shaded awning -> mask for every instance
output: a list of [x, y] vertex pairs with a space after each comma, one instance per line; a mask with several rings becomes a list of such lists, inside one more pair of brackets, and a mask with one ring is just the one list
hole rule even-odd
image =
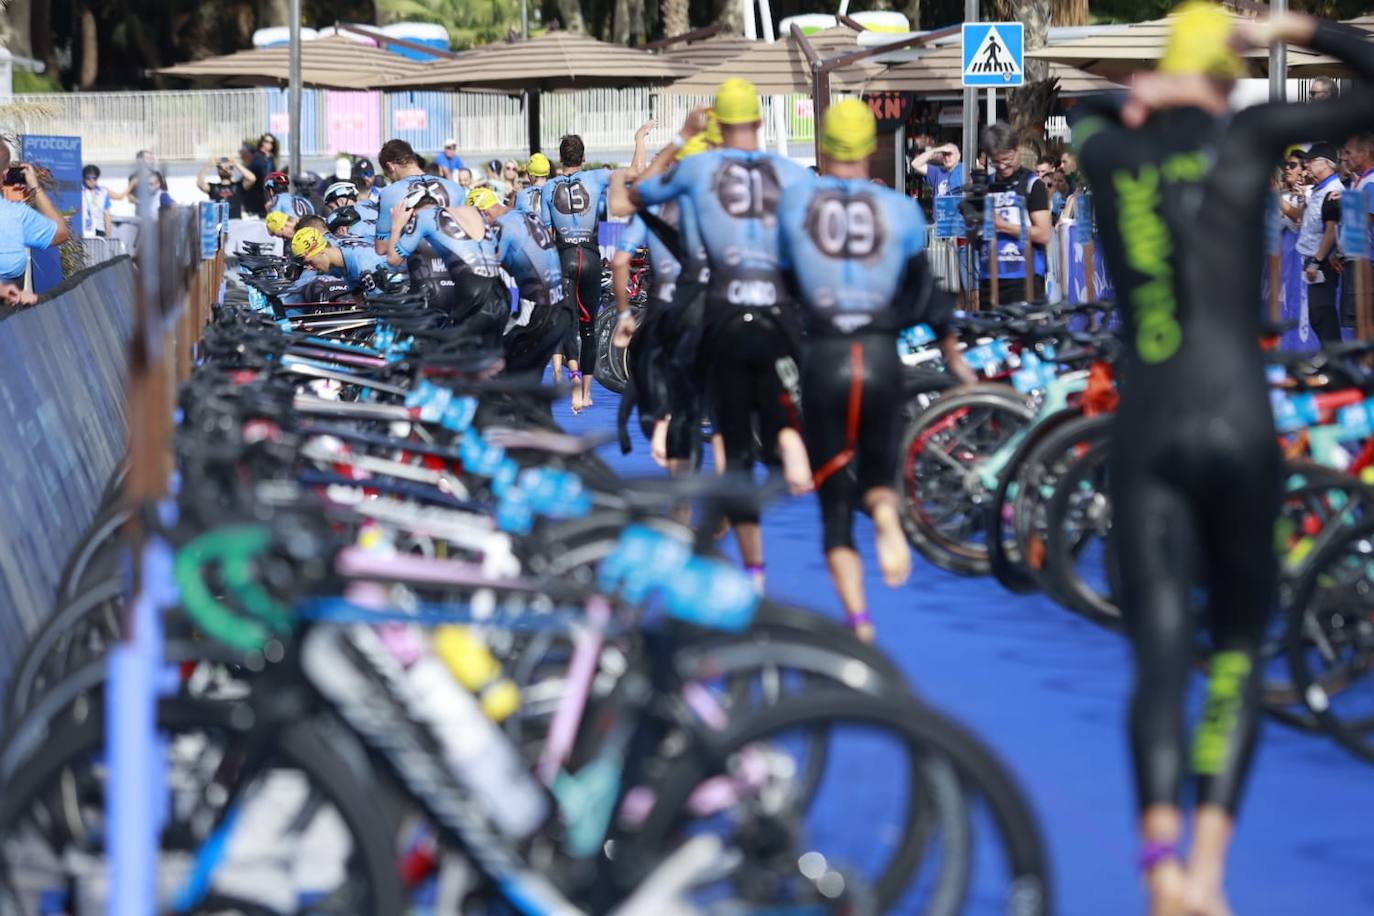
[[[867, 69], [843, 68], [832, 73], [832, 88], [856, 92], [899, 91], [929, 96], [942, 95], [956, 97], [962, 94], [962, 48], [957, 42], [920, 50], [915, 59], [884, 65], [875, 73], [871, 70], [874, 62], [881, 62], [881, 57], [869, 60]], [[1067, 65], [1051, 63], [1050, 76], [1058, 79], [1060, 95], [1079, 95], [1122, 88], [1118, 84], [1108, 79]]]
[[[364, 45], [343, 36], [334, 36], [301, 43], [301, 77], [304, 85], [341, 89], [376, 89], [401, 73], [420, 72], [425, 66], [395, 53]], [[176, 65], [155, 71], [158, 75], [171, 76], [217, 86], [244, 86], [285, 85], [289, 79], [289, 46], [279, 46], [240, 52]]]
[[758, 46], [759, 42], [739, 35], [729, 34], [718, 34], [707, 39], [668, 47], [657, 53], [675, 62], [692, 66], [701, 69], [708, 69], [735, 58]]
[[[1066, 65], [1109, 78], [1121, 79], [1141, 69], [1152, 69], [1163, 56], [1172, 23], [1168, 18], [1134, 24], [1109, 34], [1052, 44], [1043, 48], [1026, 52], [1026, 56]], [[1295, 75], [1320, 75], [1322, 67], [1340, 67], [1333, 60], [1290, 45], [1288, 49], [1289, 72]], [[1269, 54], [1267, 50], [1257, 49], [1244, 54], [1249, 76], [1262, 79], [1268, 75]]]
[[[672, 84], [666, 91], [680, 94], [711, 95], [726, 78], [739, 77], [753, 82], [759, 93], [764, 95], [811, 94], [813, 86], [813, 71], [802, 50], [790, 35], [773, 43], [756, 43], [742, 54]], [[859, 49], [856, 31], [840, 26], [807, 36], [821, 60]], [[866, 61], [851, 68], [855, 78], [878, 74], [883, 68]]]
[[427, 64], [422, 68], [399, 73], [388, 83], [388, 88], [436, 87], [453, 88], [490, 88], [514, 92], [591, 88], [616, 88], [671, 81], [691, 74], [696, 68], [689, 64], [676, 62], [668, 55], [648, 52], [561, 31], [528, 40], [496, 43], [482, 46], [451, 60]]

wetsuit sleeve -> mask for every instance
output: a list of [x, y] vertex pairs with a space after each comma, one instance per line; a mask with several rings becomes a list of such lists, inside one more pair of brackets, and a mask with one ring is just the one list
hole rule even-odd
[[640, 182], [635, 185], [642, 202], [646, 205], [662, 203], [682, 194], [691, 184], [689, 174], [692, 170], [689, 165], [691, 160], [684, 160], [675, 164], [665, 173]]
[[[1306, 141], [1314, 137], [1342, 138], [1366, 127], [1374, 117], [1374, 91], [1357, 85], [1353, 90], [1332, 100], [1305, 104], [1265, 104], [1245, 109], [1236, 116], [1230, 138], [1248, 156], [1256, 149], [1279, 150], [1292, 143]], [[1365, 40], [1365, 33], [1350, 27], [1318, 18], [1310, 46], [1312, 50], [1335, 57], [1355, 70], [1360, 80], [1374, 81], [1374, 43]]]
[[407, 258], [415, 252], [424, 237], [424, 232], [418, 222], [413, 231], [408, 232], [403, 230], [392, 245], [396, 254], [403, 258]]
[[553, 224], [552, 215], [553, 211], [552, 204], [552, 196], [555, 185], [555, 181], [551, 179], [540, 189], [540, 195], [542, 203], [540, 216], [545, 226], [551, 230], [553, 229]]
[[647, 229], [644, 222], [639, 216], [635, 216], [626, 226], [620, 237], [616, 250], [632, 255], [647, 243]]

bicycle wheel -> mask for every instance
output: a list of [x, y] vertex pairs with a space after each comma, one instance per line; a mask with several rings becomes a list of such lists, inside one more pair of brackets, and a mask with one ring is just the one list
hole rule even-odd
[[[639, 855], [659, 861], [684, 837], [707, 832], [725, 834], [728, 846], [742, 853], [735, 867], [699, 893], [718, 900], [723, 894], [756, 905], [802, 905], [852, 889], [877, 912], [959, 913], [969, 901], [930, 894], [930, 837], [918, 836], [921, 760], [937, 757], [953, 767], [980, 823], [991, 821], [1001, 854], [995, 876], [978, 871], [977, 897], [997, 900], [1015, 914], [1042, 914], [1052, 911], [1046, 859], [1036, 823], [1022, 795], [994, 757], [960, 727], [925, 706], [845, 692], [815, 691], [758, 711], [680, 759], [659, 786], [659, 802], [634, 839], [636, 855], [628, 857], [633, 880]], [[793, 777], [805, 768], [795, 753], [818, 750], [806, 737], [819, 728], [828, 735], [821, 750], [834, 758], [820, 792], [802, 796], [792, 790]], [[700, 786], [722, 776], [729, 805], [706, 816], [688, 804]], [[841, 815], [856, 819], [849, 832], [834, 824]], [[958, 855], [957, 851], [937, 847], [935, 856]], [[845, 778], [862, 770], [862, 786]]]
[[1374, 680], [1368, 676], [1374, 667], [1374, 519], [1353, 526], [1323, 548], [1311, 560], [1295, 588], [1288, 620], [1286, 647], [1292, 680], [1320, 725], [1339, 744], [1361, 758], [1374, 763]]
[[54, 613], [30, 639], [22, 657], [13, 670], [6, 700], [5, 713], [7, 723], [16, 721], [49, 684], [61, 678], [65, 672], [92, 659], [101, 657], [121, 636], [125, 585], [121, 577], [114, 576], [89, 587]]
[[992, 497], [975, 474], [977, 463], [999, 448], [1031, 422], [1033, 411], [1012, 390], [998, 386], [983, 386], [938, 400], [907, 427], [901, 447], [902, 462], [896, 487], [902, 498], [902, 520], [909, 540], [926, 559], [945, 570], [966, 575], [986, 575], [990, 569], [986, 541], [986, 506]]
[[1059, 478], [1071, 463], [1079, 457], [1095, 442], [1105, 440], [1110, 419], [1103, 417], [1084, 417], [1075, 410], [1064, 410], [1040, 423], [1025, 440], [999, 479], [999, 484], [988, 512], [988, 547], [991, 572], [1006, 589], [1023, 594], [1044, 587], [1038, 574], [1044, 563], [1046, 505], [1052, 497]]
[[[162, 912], [185, 890], [197, 865], [214, 867], [203, 894], [215, 894], [190, 912], [256, 912], [221, 906], [228, 899], [275, 913], [400, 913], [405, 908], [397, 869], [396, 831], [390, 814], [378, 801], [378, 786], [371, 782], [365, 756], [348, 733], [327, 719], [303, 719], [284, 725], [273, 734], [266, 758], [257, 766], [242, 770], [241, 746], [254, 718], [243, 705], [174, 699], [160, 704], [157, 723], [169, 740], [168, 821], [161, 834], [157, 892]], [[35, 905], [38, 894], [60, 888], [72, 894], [71, 912], [95, 912], [104, 908], [105, 730], [101, 703], [95, 703], [90, 717], [60, 725], [6, 785], [0, 796], [0, 837], [6, 866], [19, 898]], [[232, 812], [223, 806], [228, 797], [235, 798]]]
[[1107, 627], [1120, 628], [1120, 612], [1114, 597], [1116, 589], [1115, 574], [1111, 561], [1111, 507], [1107, 488], [1108, 442], [1102, 442], [1091, 448], [1062, 474], [1046, 511], [1044, 560], [1041, 569], [1047, 593], [1065, 608]]

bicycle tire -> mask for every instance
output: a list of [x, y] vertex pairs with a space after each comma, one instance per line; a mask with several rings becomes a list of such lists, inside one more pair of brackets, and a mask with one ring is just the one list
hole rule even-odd
[[[1070, 538], [1068, 523], [1072, 501], [1085, 498], [1093, 502], [1088, 512], [1098, 511], [1099, 516], [1091, 521], [1101, 521], [1101, 512], [1110, 512], [1110, 502], [1103, 485], [1086, 490], [1095, 474], [1105, 473], [1110, 444], [1104, 441], [1079, 458], [1061, 477], [1047, 508], [1045, 558], [1043, 566], [1044, 582], [1047, 594], [1063, 607], [1109, 629], [1121, 629], [1120, 609], [1110, 595], [1102, 595], [1078, 575], [1077, 556], [1083, 542]], [[1110, 590], [1116, 588], [1112, 557], [1113, 541], [1105, 537], [1105, 572]], [[1109, 530], [1109, 518], [1104, 524]]]
[[[1291, 678], [1302, 694], [1309, 710], [1326, 733], [1342, 747], [1360, 759], [1374, 763], [1374, 715], [1369, 714], [1350, 722], [1334, 710], [1330, 699], [1364, 677], [1366, 685], [1374, 664], [1374, 640], [1368, 632], [1368, 614], [1342, 600], [1329, 607], [1313, 604], [1336, 582], [1328, 570], [1353, 553], [1360, 555], [1353, 572], [1362, 581], [1355, 589], [1368, 606], [1367, 582], [1374, 551], [1374, 518], [1349, 528], [1338, 538], [1325, 545], [1311, 560], [1294, 590], [1294, 600], [1288, 615], [1288, 634], [1285, 641]], [[1308, 641], [1310, 626], [1319, 626], [1329, 645], [1334, 645], [1333, 635], [1350, 640], [1354, 656], [1334, 670], [1343, 689], [1333, 695], [1330, 678], [1317, 676], [1313, 669]]]
[[[353, 844], [352, 870], [359, 867], [365, 875], [370, 896], [368, 913], [401, 913], [405, 907], [394, 845], [397, 833], [390, 813], [378, 801], [377, 786], [364, 779], [353, 764], [365, 757], [360, 747], [343, 748], [336, 742], [353, 740], [344, 728], [323, 729], [313, 721], [304, 719], [282, 724], [273, 735], [274, 760], [309, 777], [313, 789], [321, 790], [346, 825]], [[9, 836], [31, 802], [74, 764], [99, 760], [105, 746], [104, 703], [92, 703], [91, 716], [81, 721], [70, 721], [50, 735], [29, 765], [16, 769], [14, 778], [0, 792], [0, 836]], [[201, 702], [178, 698], [159, 702], [158, 727], [165, 731], [201, 729], [239, 735], [252, 726], [253, 716], [244, 716], [242, 704]]]
[[[720, 734], [704, 755], [684, 755], [660, 783], [660, 800], [639, 833], [641, 848], [663, 852], [673, 835], [689, 818], [685, 805], [692, 792], [705, 778], [722, 773], [731, 753], [768, 735], [810, 722], [843, 721], [871, 723], [904, 735], [916, 753], [937, 756], [951, 762], [967, 792], [986, 802], [1004, 847], [1010, 872], [1005, 893], [1009, 911], [1019, 916], [1043, 916], [1053, 911], [1048, 861], [1037, 824], [1023, 793], [995, 757], [972, 735], [943, 715], [924, 705], [874, 698], [844, 691], [814, 691], [788, 702], [765, 708]], [[890, 864], [883, 879], [874, 885], [879, 911], [890, 911], [919, 863], [909, 859], [909, 843], [896, 867]]]
[[1030, 593], [1043, 588], [1036, 574], [1039, 562], [1025, 541], [1037, 509], [1043, 512], [1043, 504], [1048, 498], [1042, 488], [1051, 484], [1042, 477], [1066, 448], [1072, 448], [1091, 430], [1096, 431], [1104, 422], [1096, 418], [1083, 416], [1077, 408], [1066, 408], [1037, 423], [1020, 445], [999, 478], [998, 485], [988, 510], [987, 541], [990, 571], [1003, 587], [1015, 593]]
[[[979, 503], [986, 497], [969, 491], [968, 478], [974, 462], [992, 452], [1018, 430], [1032, 421], [1034, 412], [1012, 389], [995, 385], [983, 385], [939, 398], [908, 425], [904, 433], [899, 454], [903, 457], [894, 489], [902, 496], [900, 504], [903, 526], [910, 542], [927, 560], [947, 571], [970, 576], [987, 575], [990, 569], [986, 544], [976, 542], [976, 536], [985, 532], [984, 514]], [[964, 449], [963, 467], [953, 455], [935, 456], [927, 447], [943, 425], [951, 428], [976, 410], [998, 418], [1007, 429], [984, 448]], [[931, 489], [935, 474], [917, 476], [917, 464], [927, 452], [931, 454], [933, 463], [945, 469], [937, 484], [949, 489], [949, 502], [956, 507], [945, 518], [961, 514], [969, 528], [966, 536], [952, 537], [940, 532], [935, 520], [928, 517], [922, 495]], [[959, 468], [957, 472], [949, 472], [950, 463]]]

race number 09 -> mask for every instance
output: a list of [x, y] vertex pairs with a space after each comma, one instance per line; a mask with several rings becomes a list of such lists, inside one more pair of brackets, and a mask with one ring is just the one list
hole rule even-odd
[[876, 249], [879, 234], [877, 218], [870, 201], [862, 199], [844, 200], [833, 197], [817, 199], [810, 220], [812, 237], [821, 252], [830, 257], [866, 258]]

